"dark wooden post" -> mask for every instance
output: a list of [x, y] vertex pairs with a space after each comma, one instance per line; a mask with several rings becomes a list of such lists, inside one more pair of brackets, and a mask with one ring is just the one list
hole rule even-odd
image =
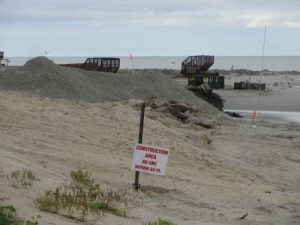
[[[142, 103], [141, 105], [140, 122], [139, 132], [138, 141], [139, 144], [142, 144], [143, 135], [144, 119], [145, 103]], [[138, 190], [140, 186], [139, 181], [139, 176], [140, 172], [138, 171], [136, 171], [135, 174], [135, 181], [133, 185], [136, 191], [138, 191]]]

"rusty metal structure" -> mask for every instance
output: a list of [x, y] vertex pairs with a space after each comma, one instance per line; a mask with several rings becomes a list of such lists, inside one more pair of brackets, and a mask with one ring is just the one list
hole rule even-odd
[[191, 77], [188, 78], [188, 86], [199, 86], [202, 84], [207, 84], [213, 89], [223, 89], [224, 87], [224, 76], [205, 74], [207, 75], [198, 75]]
[[235, 82], [234, 85], [234, 89], [238, 89], [243, 90], [248, 89], [261, 90], [265, 90], [266, 88], [266, 84], [264, 83], [253, 83], [247, 81], [247, 80], [245, 81], [239, 82]]
[[187, 77], [196, 75], [207, 72], [210, 67], [214, 64], [214, 56], [202, 55], [198, 55], [196, 56], [190, 56], [188, 57], [182, 62], [181, 67], [181, 75]]
[[97, 57], [93, 58], [87, 58], [85, 62], [83, 63], [63, 64], [58, 64], [61, 66], [71, 67], [78, 68], [91, 71], [108, 72], [116, 73], [119, 69], [120, 65], [120, 58], [103, 57], [99, 58], [100, 57]]
[[5, 64], [2, 64], [2, 60], [4, 59], [4, 52], [0, 51], [0, 66], [5, 66]]
[[209, 85], [211, 88], [216, 89], [224, 88], [224, 76], [219, 76], [219, 72], [209, 71], [208, 70], [214, 63], [214, 56], [204, 55], [197, 55], [195, 56], [190, 56], [188, 57], [182, 62], [180, 75], [184, 77], [188, 77], [188, 86], [199, 86], [204, 83]]

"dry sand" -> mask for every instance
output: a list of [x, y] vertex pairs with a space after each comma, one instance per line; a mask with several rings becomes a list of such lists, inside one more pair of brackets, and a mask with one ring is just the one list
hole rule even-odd
[[[41, 215], [39, 224], [52, 225], [70, 225], [79, 223], [61, 216], [40, 211], [34, 204], [34, 199], [48, 189], [69, 181], [69, 173], [73, 170], [82, 169], [90, 171], [103, 188], [131, 188], [134, 178], [134, 172], [129, 169], [134, 147], [137, 141], [139, 122], [139, 114], [138, 101], [131, 98], [143, 98], [147, 100], [154, 96], [196, 104], [200, 112], [194, 114], [201, 120], [211, 120], [215, 129], [208, 129], [189, 123], [183, 124], [164, 110], [147, 107], [143, 143], [170, 148], [170, 156], [165, 177], [141, 174], [140, 179], [142, 189], [138, 194], [143, 200], [143, 205], [132, 210], [126, 218], [108, 214], [97, 224], [140, 224], [160, 218], [168, 218], [180, 225], [202, 224], [206, 225], [235, 224], [260, 225], [277, 224], [300, 224], [300, 131], [299, 124], [262, 121], [254, 129], [247, 120], [231, 118], [223, 115], [203, 101], [192, 97], [171, 79], [152, 71], [142, 73], [98, 74], [67, 68], [60, 68], [44, 59], [39, 59], [33, 64], [17, 70], [0, 70], [0, 139], [0, 173], [0, 197], [8, 197], [7, 203], [15, 205], [22, 218]], [[22, 168], [29, 169], [35, 172], [39, 180], [30, 188], [14, 188], [7, 176], [11, 172]], [[249, 215], [243, 220], [238, 219], [246, 213]]]

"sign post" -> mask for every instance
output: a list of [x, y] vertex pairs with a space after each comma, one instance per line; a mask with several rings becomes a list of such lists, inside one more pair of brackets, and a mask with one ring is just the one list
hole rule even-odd
[[[140, 123], [139, 132], [138, 143], [140, 144], [142, 143], [143, 135], [144, 118], [145, 104], [146, 103], [142, 103], [141, 106]], [[135, 174], [135, 181], [133, 185], [136, 191], [138, 191], [138, 190], [140, 186], [139, 181], [139, 171], [136, 171]]]
[[140, 121], [139, 134], [138, 143], [135, 147], [132, 161], [131, 166], [131, 170], [135, 171], [135, 181], [132, 185], [137, 192], [140, 187], [139, 180], [139, 176], [140, 172], [148, 173], [158, 175], [165, 175], [166, 168], [169, 155], [169, 149], [153, 146], [142, 144], [143, 134], [144, 117], [145, 103], [142, 103], [141, 108]]

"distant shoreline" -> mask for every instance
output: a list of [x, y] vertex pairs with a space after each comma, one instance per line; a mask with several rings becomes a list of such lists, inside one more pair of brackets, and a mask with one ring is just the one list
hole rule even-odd
[[[208, 71], [216, 71], [220, 73], [220, 75], [226, 75], [224, 76], [233, 75], [238, 76], [245, 75], [252, 76], [263, 75], [261, 76], [268, 75], [300, 75], [300, 71], [293, 70], [279, 71], [273, 71], [267, 70], [259, 71], [243, 69], [230, 70], [214, 69]], [[171, 76], [177, 76], [180, 74], [180, 70], [172, 69], [148, 68], [144, 69], [133, 69], [135, 71], [154, 71], [156, 70], [164, 73]], [[7, 69], [17, 69], [22, 67], [21, 65], [17, 66], [9, 65], [7, 66], [0, 66], [0, 69], [4, 70]], [[133, 70], [129, 68], [122, 68], [118, 71], [128, 71]]]

